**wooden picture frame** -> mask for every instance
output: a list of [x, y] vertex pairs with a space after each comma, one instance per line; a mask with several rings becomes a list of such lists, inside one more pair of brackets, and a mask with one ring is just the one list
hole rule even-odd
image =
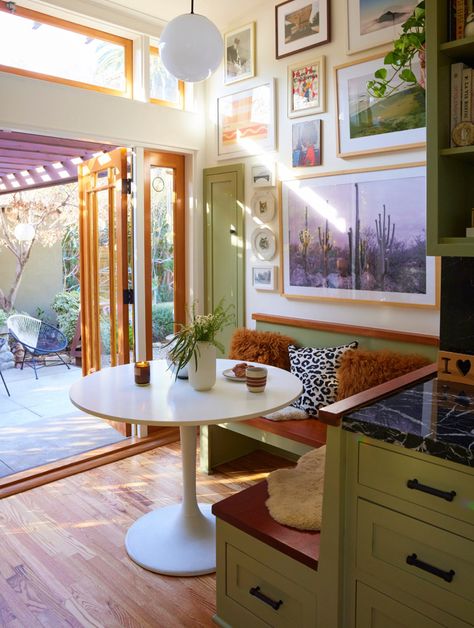
[[[384, 66], [384, 53], [346, 63], [335, 67], [336, 101], [337, 157], [348, 158], [367, 154], [416, 149], [424, 147], [426, 142], [426, 106], [424, 89], [419, 85], [412, 87], [405, 87], [382, 99], [376, 99], [367, 91], [367, 82], [373, 79], [376, 71]], [[421, 76], [420, 64], [415, 64], [413, 68], [416, 75]], [[399, 111], [403, 108], [407, 112], [402, 116]], [[394, 72], [390, 66], [385, 66], [389, 72]]]
[[292, 167], [309, 167], [320, 166], [322, 162], [321, 137], [321, 119], [316, 119], [309, 121], [297, 122], [292, 125]]
[[255, 76], [255, 22], [250, 23], [224, 34], [224, 84], [231, 84]]
[[[237, 92], [223, 96], [217, 99], [217, 105], [218, 159], [231, 158], [256, 154], [263, 154], [276, 149], [275, 104], [275, 79], [268, 82]], [[255, 110], [258, 110], [258, 119], [255, 119]]]
[[330, 7], [330, 0], [319, 0], [319, 2], [313, 2], [309, 0], [289, 0], [275, 6], [276, 55], [278, 59], [330, 42], [330, 21], [329, 17]]
[[282, 262], [280, 274], [280, 291], [284, 297], [301, 299], [360, 302], [428, 308], [439, 308], [439, 265], [435, 257], [426, 257], [426, 164], [417, 163], [360, 170], [350, 170], [303, 177], [282, 182], [280, 188], [280, 258]]
[[325, 111], [325, 57], [322, 56], [317, 58], [303, 62], [296, 63], [288, 66], [287, 86], [288, 96], [288, 117], [293, 118], [320, 113]]
[[266, 267], [260, 266], [256, 266], [252, 268], [252, 283], [255, 289], [258, 290], [272, 291], [276, 290], [277, 286], [277, 266], [270, 266]]
[[[405, 0], [401, 3], [395, 3], [391, 0], [347, 0], [347, 22], [348, 44], [347, 53], [351, 54], [386, 44], [396, 40], [401, 32], [401, 26], [412, 13], [420, 0]], [[394, 10], [394, 5], [400, 7], [399, 11]]]

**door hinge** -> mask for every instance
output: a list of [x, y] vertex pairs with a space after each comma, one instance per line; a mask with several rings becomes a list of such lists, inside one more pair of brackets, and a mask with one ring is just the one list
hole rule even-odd
[[127, 194], [131, 194], [132, 190], [132, 179], [130, 178], [126, 178], [122, 179], [122, 190]]
[[123, 303], [133, 305], [134, 303], [134, 290], [132, 289], [124, 289], [123, 292]]

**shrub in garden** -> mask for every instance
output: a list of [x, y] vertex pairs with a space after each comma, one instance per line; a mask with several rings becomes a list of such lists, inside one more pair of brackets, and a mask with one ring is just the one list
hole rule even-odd
[[70, 291], [68, 292], [60, 292], [55, 296], [51, 306], [57, 316], [57, 320], [59, 328], [65, 335], [69, 343], [70, 343], [74, 336], [76, 329], [77, 320], [79, 315], [80, 307], [80, 293], [77, 291]]
[[158, 303], [152, 305], [152, 338], [153, 342], [163, 342], [168, 334], [172, 334], [174, 330], [174, 305], [172, 301], [168, 302]]

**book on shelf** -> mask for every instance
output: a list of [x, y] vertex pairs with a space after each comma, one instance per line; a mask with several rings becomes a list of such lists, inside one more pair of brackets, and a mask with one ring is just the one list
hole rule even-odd
[[462, 70], [461, 87], [461, 122], [471, 122], [472, 120], [471, 108], [472, 102], [472, 70], [470, 67], [466, 67]]
[[461, 62], [451, 64], [451, 80], [450, 103], [450, 114], [451, 146], [456, 146], [453, 140], [452, 135], [454, 129], [462, 120], [462, 90], [464, 70], [470, 69], [467, 65]]
[[474, 11], [474, 0], [448, 0], [448, 40], [455, 40], [464, 38], [466, 36], [465, 29], [468, 18]]

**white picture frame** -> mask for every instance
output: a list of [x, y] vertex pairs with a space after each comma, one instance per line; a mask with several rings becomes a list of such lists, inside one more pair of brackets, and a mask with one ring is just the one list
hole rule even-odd
[[255, 21], [224, 34], [224, 84], [230, 84], [256, 76], [255, 75]]
[[251, 200], [251, 210], [252, 216], [257, 222], [268, 223], [272, 221], [275, 216], [276, 210], [275, 196], [269, 191], [262, 191], [254, 194]]
[[[276, 146], [275, 103], [275, 78], [265, 83], [217, 98], [218, 159], [224, 159], [261, 154], [275, 150]], [[235, 115], [238, 110], [239, 116]]]
[[276, 179], [275, 172], [275, 163], [270, 166], [265, 164], [255, 164], [251, 166], [251, 182], [254, 187], [274, 187]]
[[277, 266], [253, 266], [252, 269], [252, 284], [256, 290], [275, 291], [277, 288]]
[[[403, 0], [403, 4], [392, 0], [347, 0], [347, 53], [351, 54], [386, 44], [397, 39], [401, 32], [401, 26], [412, 13], [419, 0]], [[391, 23], [385, 18], [389, 15], [393, 16]], [[397, 12], [396, 7], [402, 8]]]

